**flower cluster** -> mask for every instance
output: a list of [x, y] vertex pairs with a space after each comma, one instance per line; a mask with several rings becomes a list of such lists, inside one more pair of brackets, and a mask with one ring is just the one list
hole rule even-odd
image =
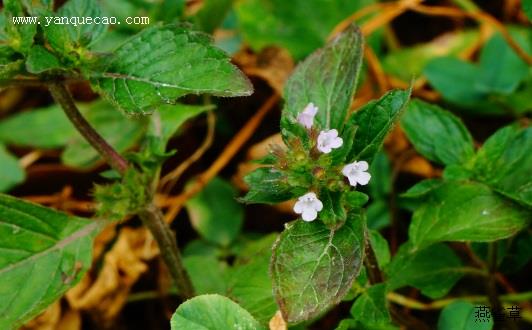
[[[312, 221], [316, 219], [318, 214], [323, 208], [323, 204], [314, 192], [309, 192], [298, 198], [294, 206], [294, 210], [297, 214], [301, 214], [303, 221]], [[350, 185], [354, 187], [358, 184], [365, 185], [369, 183], [371, 176], [367, 171], [370, 165], [365, 161], [354, 161], [354, 162], [344, 165], [341, 172], [348, 180]], [[323, 130], [319, 132], [316, 143], [316, 147], [320, 153], [328, 154], [334, 149], [340, 148], [343, 144], [343, 140], [335, 128], [330, 130]], [[318, 112], [318, 108], [313, 103], [309, 103], [297, 117], [297, 122], [309, 130], [313, 127], [314, 118]]]

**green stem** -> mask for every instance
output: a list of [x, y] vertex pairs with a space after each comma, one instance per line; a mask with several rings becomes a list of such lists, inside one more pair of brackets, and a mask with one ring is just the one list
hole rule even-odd
[[[366, 242], [364, 264], [366, 268], [368, 275], [369, 282], [372, 284], [376, 284], [384, 282], [384, 277], [379, 267], [375, 252], [372, 246], [369, 233], [366, 227], [365, 234]], [[399, 310], [393, 305], [389, 306], [390, 313], [394, 321], [399, 324], [406, 326], [407, 329], [411, 329], [428, 330], [429, 328], [425, 323], [410, 315], [403, 313]]]
[[163, 259], [169, 270], [171, 276], [174, 280], [179, 292], [182, 297], [187, 299], [194, 296], [194, 291], [193, 286], [182, 262], [182, 259], [176, 242], [176, 238], [170, 227], [165, 221], [160, 209], [151, 204], [139, 213], [139, 215], [145, 226], [150, 230], [157, 242]]
[[70, 93], [62, 82], [54, 82], [49, 84], [49, 89], [55, 101], [61, 105], [66, 115], [79, 132], [106, 161], [111, 167], [123, 175], [128, 167], [127, 161], [106, 142], [94, 129], [86, 120], [80, 112], [75, 103]]
[[[163, 259], [169, 270], [171, 276], [183, 298], [191, 298], [194, 294], [192, 284], [184, 268], [179, 250], [177, 246], [175, 234], [164, 220], [161, 211], [151, 203], [138, 213], [144, 224], [150, 231], [157, 242]], [[128, 162], [105, 141], [84, 118], [77, 107], [70, 93], [62, 82], [52, 82], [48, 85], [51, 93], [56, 102], [60, 104], [69, 119], [79, 132], [95, 149], [106, 161], [110, 166], [123, 175], [128, 170], [129, 166]]]

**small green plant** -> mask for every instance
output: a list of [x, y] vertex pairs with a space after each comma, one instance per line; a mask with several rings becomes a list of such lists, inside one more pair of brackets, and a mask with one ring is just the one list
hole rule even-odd
[[[31, 1], [7, 0], [4, 5], [0, 35], [1, 86], [46, 86], [66, 116], [85, 140], [98, 154], [86, 149], [77, 154], [64, 153], [66, 162], [87, 166], [100, 156], [114, 169], [106, 176], [116, 178], [116, 183], [96, 186], [94, 194], [100, 204], [98, 220], [76, 218], [5, 195], [0, 195], [0, 217], [3, 255], [0, 262], [1, 299], [0, 304], [0, 329], [10, 329], [23, 325], [80, 280], [91, 264], [91, 250], [94, 237], [109, 220], [121, 220], [127, 215], [138, 215], [156, 239], [172, 278], [182, 297], [189, 298], [194, 295], [194, 290], [182, 262], [174, 234], [153, 202], [162, 163], [172, 153], [165, 150], [168, 140], [186, 119], [209, 108], [179, 104], [176, 99], [189, 94], [207, 94], [219, 96], [242, 96], [251, 94], [252, 88], [246, 77], [232, 64], [224, 52], [213, 46], [208, 36], [181, 23], [163, 24], [147, 27], [110, 52], [97, 51], [92, 48], [107, 30], [105, 24], [44, 24], [44, 20], [65, 17], [102, 17], [102, 11], [98, 1], [72, 0], [67, 2], [54, 13], [52, 1]], [[66, 85], [74, 81], [89, 81], [91, 85], [106, 101], [90, 108], [85, 114], [92, 117], [92, 122], [107, 123], [110, 118], [106, 111], [121, 111], [124, 115], [139, 116], [156, 113], [148, 120], [138, 119], [129, 125], [131, 130], [123, 132], [126, 139], [143, 140], [141, 150], [125, 158], [104, 138], [98, 133], [80, 111]], [[18, 24], [14, 18], [37, 17], [43, 24]], [[47, 136], [39, 136], [43, 143], [56, 144]], [[128, 147], [121, 141], [111, 141], [114, 146]], [[53, 136], [59, 139], [61, 132], [55, 131]], [[21, 179], [15, 175], [10, 180]], [[107, 131], [117, 129], [110, 126]]]

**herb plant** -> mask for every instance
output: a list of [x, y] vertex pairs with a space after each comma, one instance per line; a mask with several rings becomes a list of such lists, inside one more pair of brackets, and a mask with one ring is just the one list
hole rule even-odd
[[[124, 307], [147, 300], [170, 300], [171, 311], [160, 326], [173, 329], [495, 329], [504, 326], [513, 330], [532, 322], [527, 287], [508, 281], [526, 273], [531, 254], [530, 223], [532, 216], [532, 130], [529, 126], [532, 46], [530, 29], [504, 25], [468, 0], [453, 1], [451, 6], [428, 6], [419, 1], [354, 1], [204, 0], [198, 4], [184, 1], [4, 0], [0, 20], [0, 85], [5, 92], [27, 89], [48, 98], [43, 108], [0, 116], [0, 192], [0, 215], [0, 329], [39, 328], [39, 320], [55, 310], [63, 323], [68, 311], [76, 311], [81, 329], [80, 310], [101, 328], [112, 328]], [[399, 48], [389, 21], [409, 10], [420, 14], [477, 20], [480, 28], [454, 32], [444, 50], [438, 42]], [[76, 179], [67, 179], [67, 187], [59, 194], [44, 197], [25, 194], [26, 168], [45, 157], [55, 158], [61, 148], [61, 169], [90, 177], [89, 201], [80, 202], [70, 193]], [[227, 144], [218, 158], [212, 162], [208, 146], [224, 143], [238, 119], [232, 106], [247, 105], [254, 89], [247, 75], [267, 81], [274, 93]], [[229, 182], [222, 171], [257, 130], [259, 124], [277, 104], [281, 110], [268, 125], [274, 138]], [[113, 17], [118, 20], [143, 13], [153, 21], [149, 25], [61, 24], [60, 19]], [[194, 138], [198, 116], [206, 116], [206, 138], [185, 158], [187, 140]], [[182, 175], [203, 157], [208, 169], [196, 177]], [[39, 24], [18, 24], [20, 18], [38, 18]], [[519, 20], [531, 13], [525, 0]], [[273, 230], [249, 230], [273, 222]], [[251, 48], [235, 54], [243, 41]], [[490, 309], [488, 318], [479, 317], [484, 307]], [[215, 108], [227, 108], [215, 119]], [[299, 63], [291, 71], [291, 57]], [[156, 267], [159, 255], [165, 267]], [[323, 10], [306, 12], [309, 6]], [[20, 159], [15, 155], [31, 149]]]

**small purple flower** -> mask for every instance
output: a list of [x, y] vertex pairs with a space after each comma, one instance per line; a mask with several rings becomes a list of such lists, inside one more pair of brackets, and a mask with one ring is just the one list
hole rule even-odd
[[299, 197], [293, 208], [295, 212], [302, 215], [302, 220], [309, 222], [315, 220], [317, 217], [317, 213], [323, 209], [323, 203], [319, 200], [314, 192], [310, 192], [300, 197]]
[[371, 178], [371, 175], [367, 171], [369, 167], [368, 163], [365, 161], [358, 161], [360, 162], [355, 161], [355, 162], [345, 165], [342, 170], [342, 174], [347, 177], [351, 186], [356, 187], [357, 183], [361, 185], [367, 185]]
[[311, 102], [304, 108], [302, 112], [298, 114], [297, 119], [298, 123], [299, 123], [306, 128], [309, 129], [312, 127], [315, 115], [317, 114], [318, 108]]
[[329, 130], [321, 131], [318, 136], [317, 141], [317, 147], [320, 152], [326, 153], [330, 153], [334, 149], [341, 147], [343, 143], [343, 139], [338, 136], [338, 130], [334, 129]]

